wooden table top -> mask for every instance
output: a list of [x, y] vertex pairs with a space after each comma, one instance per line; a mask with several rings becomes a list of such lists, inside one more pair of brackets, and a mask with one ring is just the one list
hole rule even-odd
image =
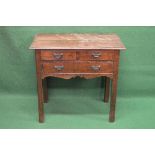
[[33, 41], [30, 47], [30, 49], [114, 49], [123, 50], [127, 49], [125, 47], [118, 36], [119, 35], [113, 34], [77, 34], [74, 33], [70, 34], [38, 34], [35, 36]]

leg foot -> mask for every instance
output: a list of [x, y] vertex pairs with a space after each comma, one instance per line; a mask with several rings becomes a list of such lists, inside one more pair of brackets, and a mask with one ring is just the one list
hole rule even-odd
[[115, 112], [110, 112], [109, 115], [109, 122], [114, 122], [115, 120]]
[[44, 121], [44, 114], [39, 114], [39, 123], [43, 123]]

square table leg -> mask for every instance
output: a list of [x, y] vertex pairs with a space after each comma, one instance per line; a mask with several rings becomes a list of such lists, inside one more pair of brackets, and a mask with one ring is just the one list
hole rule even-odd
[[116, 51], [114, 55], [114, 66], [113, 64], [114, 68], [112, 81], [111, 88], [111, 96], [110, 107], [109, 120], [110, 122], [114, 122], [115, 120], [115, 115], [116, 103], [117, 91], [117, 87], [118, 73], [119, 61], [119, 57], [120, 51]]
[[111, 88], [112, 86], [111, 95], [110, 107], [109, 120], [110, 122], [114, 122], [115, 120], [115, 112], [116, 102], [117, 88], [117, 78], [115, 78], [112, 80], [112, 84]]
[[43, 99], [43, 85], [41, 75], [41, 63], [40, 54], [41, 54], [39, 50], [36, 50], [35, 53], [36, 63], [36, 67], [37, 81], [37, 85], [38, 99], [38, 108], [39, 116], [39, 120], [40, 124], [42, 122], [44, 122], [44, 114]]

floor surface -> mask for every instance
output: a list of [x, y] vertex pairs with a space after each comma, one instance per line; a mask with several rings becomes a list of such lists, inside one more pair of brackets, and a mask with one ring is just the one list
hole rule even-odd
[[155, 114], [155, 99], [150, 97], [146, 98], [139, 97], [129, 98], [125, 98], [118, 96], [117, 103], [116, 116], [116, 120], [113, 124], [108, 122], [109, 103], [103, 103], [103, 96], [99, 89], [92, 89], [88, 91], [81, 89], [75, 90], [77, 89], [54, 89], [50, 90], [49, 95], [49, 101], [47, 104], [45, 103], [45, 123], [38, 123], [37, 102], [37, 96], [25, 95], [4, 95], [0, 97], [0, 128], [62, 128], [67, 129], [82, 128], [106, 128], [110, 129], [119, 128], [155, 128], [154, 116]]

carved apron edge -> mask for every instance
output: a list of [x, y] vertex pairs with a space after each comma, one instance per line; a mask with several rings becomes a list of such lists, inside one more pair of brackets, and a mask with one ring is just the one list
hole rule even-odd
[[78, 77], [86, 79], [91, 79], [101, 77], [110, 77], [108, 78], [113, 79], [113, 74], [106, 74], [108, 75], [102, 74], [104, 75], [100, 74], [95, 75], [93, 74], [45, 74], [47, 75], [43, 74], [42, 76], [42, 80], [43, 79], [47, 77], [53, 77], [65, 79], [70, 79]]

